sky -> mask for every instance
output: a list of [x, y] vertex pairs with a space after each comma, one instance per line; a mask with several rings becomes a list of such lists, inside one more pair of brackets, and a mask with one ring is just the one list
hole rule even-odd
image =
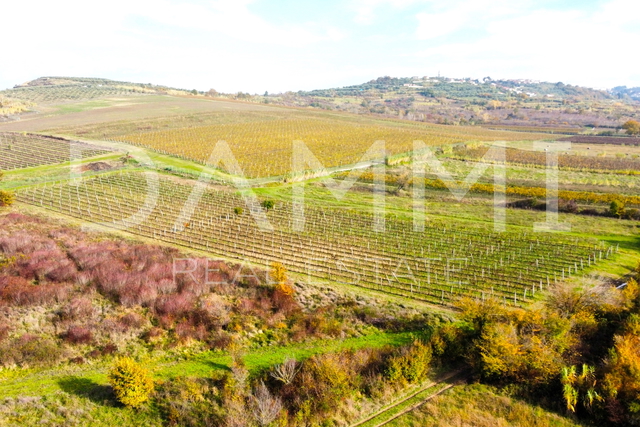
[[602, 88], [640, 86], [640, 2], [636, 0], [325, 0], [235, 0], [231, 1], [113, 0], [108, 2], [7, 0], [0, 4], [3, 44], [0, 54], [0, 90], [43, 76], [99, 77], [182, 88], [228, 92], [270, 93], [338, 87], [361, 83], [386, 75], [398, 77], [424, 76], [522, 78]]

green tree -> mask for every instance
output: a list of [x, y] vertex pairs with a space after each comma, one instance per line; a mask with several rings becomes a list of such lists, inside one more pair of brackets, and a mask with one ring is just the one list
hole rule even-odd
[[139, 407], [147, 401], [154, 388], [154, 382], [147, 370], [142, 367], [129, 357], [123, 357], [116, 360], [108, 375], [108, 379], [118, 400], [125, 405], [135, 408]]
[[609, 211], [612, 216], [619, 218], [624, 214], [624, 205], [620, 202], [616, 200], [615, 200], [611, 202]]
[[625, 122], [622, 128], [625, 129], [627, 134], [630, 135], [639, 135], [640, 133], [640, 122], [639, 122], [635, 120], [630, 120], [626, 122]]
[[269, 210], [274, 208], [274, 202], [271, 200], [264, 200], [261, 204], [262, 207], [268, 211]]

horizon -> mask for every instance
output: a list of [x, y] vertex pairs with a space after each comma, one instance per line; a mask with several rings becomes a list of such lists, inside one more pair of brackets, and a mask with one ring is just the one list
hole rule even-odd
[[[102, 76], [51, 76], [43, 76], [28, 80], [5, 89], [0, 88], [0, 90], [11, 90], [33, 81], [40, 79], [101, 79], [110, 81], [144, 85], [150, 85], [172, 89], [190, 91], [194, 88], [173, 86], [157, 82], [128, 81]], [[483, 78], [477, 77], [466, 77], [441, 75], [437, 76], [386, 76], [380, 76], [356, 83], [348, 84], [343, 86], [325, 87], [320, 87], [301, 91], [325, 90], [345, 88], [373, 82], [379, 78], [387, 77], [394, 78], [439, 78], [457, 80], [464, 80], [469, 79], [472, 81], [478, 81], [482, 82]], [[543, 83], [552, 84], [561, 83], [568, 86], [581, 87], [596, 90], [608, 91], [616, 87], [630, 87], [625, 85], [620, 85], [604, 88], [598, 88], [590, 86], [578, 85], [571, 82], [557, 81], [548, 81], [529, 78], [510, 78], [491, 78], [491, 81], [510, 81], [514, 82], [521, 81], [527, 81], [533, 83]], [[232, 94], [240, 92], [247, 93], [253, 96], [259, 96], [263, 94], [257, 92], [251, 93], [240, 90], [236, 92], [228, 92], [218, 91], [219, 93], [228, 94]], [[283, 90], [285, 91], [271, 92], [267, 91], [271, 95], [283, 94], [289, 92], [299, 92], [291, 90]], [[202, 93], [208, 90], [198, 89]]]
[[273, 93], [357, 85], [385, 75], [403, 77], [444, 75], [458, 78], [529, 79], [602, 89], [640, 86], [640, 72], [623, 64], [629, 48], [640, 43], [640, 30], [633, 21], [640, 11], [640, 5], [630, 0], [541, 2], [492, 0], [480, 1], [458, 0], [444, 6], [428, 0], [354, 0], [328, 3], [261, 0], [176, 2], [172, 0], [156, 2], [116, 2], [95, 15], [82, 8], [82, 3], [69, 0], [59, 4], [39, 2], [29, 5], [14, 3], [4, 6], [6, 16], [13, 17], [6, 24], [8, 33], [20, 35], [19, 42], [5, 46], [11, 66], [0, 67], [0, 88], [9, 88], [43, 76], [89, 76], [207, 91], [212, 88], [221, 92]]

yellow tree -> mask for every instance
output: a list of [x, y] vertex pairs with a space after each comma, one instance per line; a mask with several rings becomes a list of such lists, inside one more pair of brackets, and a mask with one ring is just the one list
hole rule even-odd
[[640, 423], [640, 317], [634, 314], [628, 322], [626, 333], [615, 337], [615, 346], [611, 350], [605, 365], [605, 374], [603, 382], [604, 390], [609, 402], [610, 406], [623, 408], [628, 418], [629, 425]]
[[639, 135], [640, 133], [640, 122], [639, 122], [635, 120], [630, 120], [626, 122], [625, 122], [622, 128], [625, 129], [627, 134], [630, 135]]
[[146, 402], [154, 388], [154, 382], [147, 370], [128, 357], [123, 357], [116, 360], [108, 375], [108, 379], [113, 389], [117, 399], [126, 406], [137, 408]]
[[269, 275], [271, 279], [275, 283], [274, 301], [277, 307], [284, 310], [291, 309], [294, 305], [294, 299], [293, 301], [294, 289], [287, 283], [288, 281], [287, 272], [285, 266], [281, 263], [275, 261], [272, 265], [272, 269]]

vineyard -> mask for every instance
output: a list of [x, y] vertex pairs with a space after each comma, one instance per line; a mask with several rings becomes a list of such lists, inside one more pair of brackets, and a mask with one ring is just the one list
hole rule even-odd
[[575, 135], [579, 134], [583, 130], [579, 127], [569, 127], [527, 126], [522, 126], [494, 125], [486, 125], [482, 127], [489, 129], [528, 132], [560, 134], [571, 135]]
[[70, 86], [34, 87], [26, 87], [13, 89], [5, 94], [11, 98], [38, 104], [50, 104], [68, 101], [82, 100], [101, 99], [107, 97], [116, 97], [132, 95], [141, 95], [143, 91], [135, 88], [111, 86], [102, 87], [98, 86], [88, 86], [68, 85]]
[[[415, 186], [420, 186], [432, 189], [449, 191], [450, 188], [454, 187], [474, 193], [492, 194], [499, 193], [514, 196], [518, 196], [543, 199], [547, 197], [547, 191], [546, 187], [531, 186], [527, 187], [513, 185], [501, 186], [496, 186], [490, 183], [476, 183], [469, 185], [461, 181], [454, 180], [446, 182], [440, 179], [434, 179], [416, 177], [406, 180], [406, 185]], [[624, 205], [629, 205], [640, 206], [640, 196], [620, 194], [618, 193], [599, 193], [587, 191], [558, 190], [557, 197], [563, 200], [589, 203], [592, 204], [609, 204], [614, 201], [618, 201]], [[371, 171], [365, 171], [358, 178], [360, 182], [374, 183], [375, 174]], [[387, 185], [398, 185], [398, 176], [390, 174], [386, 174], [384, 178]], [[340, 179], [345, 179], [349, 176], [348, 172], [343, 172], [335, 175]]]
[[326, 168], [354, 164], [360, 161], [364, 153], [377, 141], [385, 141], [386, 156], [391, 156], [412, 151], [414, 140], [420, 140], [428, 145], [435, 146], [471, 141], [511, 141], [549, 138], [548, 135], [493, 131], [479, 128], [413, 124], [402, 124], [392, 121], [378, 121], [375, 125], [346, 120], [339, 120], [326, 116], [300, 114], [296, 117], [276, 117], [272, 114], [259, 121], [254, 115], [250, 122], [228, 123], [136, 133], [117, 137], [119, 140], [201, 163], [207, 163], [218, 141], [226, 141], [246, 177], [254, 178], [284, 175], [291, 170], [292, 144], [295, 140], [303, 141]]
[[[566, 170], [577, 170], [606, 171], [630, 175], [635, 175], [640, 174], [640, 159], [627, 156], [620, 158], [574, 155], [558, 153], [558, 168]], [[523, 150], [512, 148], [506, 148], [505, 154], [507, 163], [527, 166], [542, 167], [547, 167], [547, 153], [543, 151], [535, 151]], [[484, 157], [488, 150], [486, 146], [478, 147], [456, 147], [450, 157], [455, 159], [466, 160], [482, 160], [490, 162], [496, 161], [496, 158], [490, 156]]]
[[88, 158], [109, 153], [110, 150], [78, 142], [66, 140], [61, 138], [42, 136], [30, 134], [6, 133], [0, 133], [0, 170], [8, 170], [61, 163], [70, 161], [72, 153], [76, 153], [84, 158]]
[[160, 87], [95, 78], [82, 78], [44, 77], [6, 91], [0, 91], [0, 95], [34, 104], [52, 104], [71, 101], [99, 99], [111, 97], [118, 97], [132, 95], [166, 93], [169, 89]]
[[568, 141], [577, 143], [600, 144], [621, 145], [636, 146], [640, 146], [640, 138], [634, 137], [629, 137], [613, 136], [609, 137], [605, 136], [595, 136], [578, 135], [569, 137], [566, 138], [562, 138], [561, 141]]
[[[410, 221], [388, 215], [384, 234], [373, 232], [373, 217], [369, 214], [307, 206], [305, 213], [306, 229], [302, 232], [293, 231], [292, 205], [282, 202], [265, 213], [274, 231], [261, 231], [241, 196], [226, 190], [207, 189], [198, 203], [189, 199], [193, 187], [165, 178], [160, 179], [157, 203], [155, 207], [144, 206], [148, 191], [145, 175], [137, 173], [120, 173], [85, 180], [79, 185], [61, 184], [32, 187], [18, 193], [20, 201], [92, 222], [99, 222], [114, 227], [122, 223], [134, 234], [203, 251], [224, 257], [268, 266], [273, 261], [281, 261], [293, 272], [436, 304], [449, 305], [462, 296], [485, 298], [493, 296], [510, 305], [524, 305], [534, 300], [537, 294], [557, 282], [611, 255], [614, 249], [596, 241], [564, 236], [522, 232], [493, 233], [480, 226], [465, 226], [452, 222], [429, 222], [423, 232], [415, 232]], [[133, 223], [127, 219], [140, 211], [148, 216], [140, 223]], [[182, 221], [182, 210], [194, 212], [190, 218]]]

